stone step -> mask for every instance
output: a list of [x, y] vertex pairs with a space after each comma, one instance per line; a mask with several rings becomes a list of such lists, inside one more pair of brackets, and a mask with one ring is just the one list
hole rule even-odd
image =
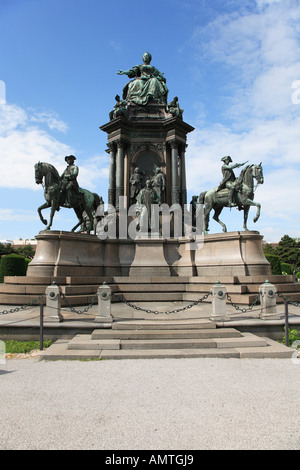
[[206, 339], [216, 338], [237, 337], [241, 337], [241, 333], [237, 330], [233, 328], [211, 328], [213, 329], [205, 328], [207, 329], [191, 330], [186, 329], [184, 330], [145, 330], [131, 330], [99, 329], [93, 331], [91, 337], [94, 340], [112, 339], [123, 340], [125, 339], [130, 340], [134, 340], [138, 339], [142, 340], [157, 339]]
[[[69, 341], [64, 339], [58, 340], [51, 346], [41, 353], [41, 360], [50, 360], [83, 359], [87, 360], [100, 359], [145, 359], [176, 358], [180, 359], [187, 358], [284, 358], [291, 358], [294, 353], [294, 350], [276, 342], [268, 338], [259, 338], [265, 342], [256, 347], [254, 341], [248, 347], [245, 342], [242, 346], [230, 347], [229, 340], [226, 346], [219, 343], [219, 347], [213, 348], [209, 347], [203, 348], [190, 348], [182, 349], [178, 348], [170, 349], [92, 349], [75, 349], [69, 348]], [[248, 336], [245, 341], [250, 341]]]
[[154, 330], [181, 330], [212, 329], [216, 328], [216, 323], [208, 319], [182, 319], [176, 320], [171, 318], [165, 319], [158, 318], [154, 320], [127, 320], [115, 321], [111, 327], [115, 330]]
[[[229, 292], [232, 302], [238, 304], [244, 305], [248, 305], [252, 304], [255, 300], [257, 294], [253, 294], [245, 293], [244, 294], [232, 293]], [[182, 299], [183, 301], [192, 302], [199, 300], [205, 294], [203, 293], [185, 292], [187, 293], [182, 293]], [[203, 300], [202, 302], [211, 303], [212, 299], [211, 295], [207, 297], [209, 298]], [[227, 298], [226, 302], [229, 304], [230, 302]], [[130, 301], [129, 299], [126, 300]]]
[[225, 338], [203, 339], [194, 338], [188, 339], [183, 338], [160, 339], [146, 339], [138, 338], [134, 340], [126, 339], [92, 339], [91, 335], [77, 335], [68, 343], [68, 349], [85, 350], [107, 350], [148, 349], [183, 349], [226, 348], [249, 347], [266, 347], [267, 343], [265, 340], [250, 333], [243, 333], [239, 338], [229, 337]]
[[161, 293], [155, 292], [125, 292], [121, 293], [115, 293], [114, 295], [115, 299], [120, 299], [126, 300], [130, 302], [167, 302], [182, 301], [184, 293], [180, 292], [159, 292]]
[[[186, 292], [190, 292], [197, 293], [195, 292], [202, 293], [206, 293], [210, 292], [213, 285], [214, 284], [196, 284], [192, 283], [194, 284], [187, 284], [186, 287]], [[245, 285], [234, 284], [234, 285], [229, 284], [229, 285], [223, 283], [229, 293], [238, 293], [240, 294], [247, 293], [247, 286]], [[258, 287], [257, 292], [260, 291]]]
[[[298, 282], [299, 283], [294, 283], [276, 284], [276, 286], [277, 292], [281, 293], [284, 295], [289, 296], [289, 294], [295, 294], [299, 296], [300, 292], [300, 283]], [[260, 286], [261, 285], [253, 284], [249, 284], [247, 287], [247, 292], [256, 294], [259, 292]]]
[[271, 284], [285, 283], [293, 283], [294, 281], [294, 276], [292, 275], [269, 275], [266, 280], [266, 276], [259, 275], [245, 276], [240, 275], [238, 276], [237, 277], [237, 282], [243, 284], [255, 284], [259, 285], [263, 284], [267, 279]]
[[123, 284], [117, 283], [117, 292], [128, 293], [142, 292], [145, 293], [152, 292], [150, 293], [163, 292], [174, 292], [178, 293], [186, 291], [186, 284], [181, 283], [157, 284], [142, 284], [138, 283], [134, 284]]

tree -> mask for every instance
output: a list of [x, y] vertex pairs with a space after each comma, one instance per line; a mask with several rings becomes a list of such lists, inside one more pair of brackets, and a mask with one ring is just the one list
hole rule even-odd
[[10, 243], [6, 244], [0, 243], [0, 256], [9, 254], [14, 253], [14, 249]]
[[16, 253], [23, 256], [24, 258], [28, 258], [31, 259], [34, 257], [35, 253], [35, 251], [32, 245], [28, 244], [27, 245], [17, 248]]
[[263, 247], [263, 250], [264, 254], [275, 254], [275, 250], [271, 244], [270, 243], [266, 243]]
[[287, 235], [284, 235], [279, 242], [279, 243], [275, 250], [275, 254], [280, 258], [281, 262], [286, 263], [293, 265], [293, 268], [297, 270], [300, 265], [300, 243], [294, 239]]

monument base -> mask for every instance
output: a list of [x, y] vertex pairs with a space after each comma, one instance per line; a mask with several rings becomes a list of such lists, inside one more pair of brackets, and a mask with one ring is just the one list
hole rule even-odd
[[[8, 276], [0, 286], [0, 304], [9, 305], [23, 305], [32, 301], [54, 282], [60, 286], [70, 305], [88, 305], [94, 297], [100, 284], [104, 282], [112, 288], [112, 303], [120, 300], [153, 302], [168, 301], [195, 301], [210, 290], [212, 285], [219, 281], [224, 283], [234, 303], [250, 305], [255, 299], [260, 285], [268, 279], [276, 286], [278, 292], [283, 292], [293, 301], [300, 301], [300, 283], [295, 283], [293, 276], [272, 276], [270, 266], [263, 254], [261, 241], [263, 237], [257, 232], [235, 232], [207, 235], [196, 242], [188, 238], [172, 239], [111, 239], [101, 240], [96, 236], [70, 232], [44, 231], [37, 236], [37, 248], [35, 257], [29, 265], [26, 276]], [[282, 302], [281, 298], [277, 296], [277, 302]], [[210, 296], [206, 301], [211, 302]]]
[[55, 231], [42, 231], [37, 237], [37, 247], [35, 257], [29, 265], [27, 275], [44, 277], [51, 276], [70, 276], [74, 277], [83, 276], [203, 276], [253, 276], [262, 275], [267, 277], [271, 275], [271, 268], [262, 251], [262, 235], [255, 231], [243, 232], [233, 232], [218, 234], [206, 235], [202, 238], [197, 243], [188, 238], [172, 239], [165, 239], [161, 237], [128, 239], [120, 240], [110, 239], [100, 240], [97, 236], [78, 233]]
[[135, 255], [129, 270], [129, 276], [167, 276], [171, 276], [170, 267], [166, 260], [164, 250], [164, 239], [160, 238], [138, 238], [134, 240], [135, 248]]
[[238, 231], [219, 234], [206, 235], [198, 250], [195, 251], [195, 263], [197, 276], [215, 276], [219, 274], [233, 276], [257, 276], [262, 275], [267, 277], [271, 275], [271, 268], [263, 253], [262, 246], [262, 242], [263, 236], [256, 231], [250, 231], [240, 232]]

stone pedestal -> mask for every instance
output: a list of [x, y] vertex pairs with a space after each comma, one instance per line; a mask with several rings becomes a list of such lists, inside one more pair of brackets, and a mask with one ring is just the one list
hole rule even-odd
[[165, 259], [164, 248], [164, 240], [161, 238], [152, 239], [142, 238], [138, 238], [134, 240], [135, 246], [135, 255], [129, 270], [129, 276], [171, 276], [170, 267]]
[[226, 287], [219, 282], [218, 282], [212, 287], [211, 291], [212, 299], [212, 315], [210, 319], [214, 321], [228, 321], [229, 317], [226, 313], [226, 297], [227, 291]]
[[197, 276], [216, 276], [220, 275], [239, 276], [255, 276], [262, 275], [267, 277], [271, 275], [271, 271], [270, 264], [263, 255], [261, 239], [264, 237], [254, 230], [244, 232], [231, 232], [219, 234], [205, 235], [203, 242], [201, 244], [200, 249], [195, 251], [195, 261]]
[[260, 286], [259, 291], [260, 297], [261, 311], [260, 318], [264, 320], [279, 320], [281, 316], [277, 313], [276, 300], [276, 294], [277, 290], [276, 287], [267, 280]]
[[113, 319], [111, 315], [111, 288], [103, 282], [103, 285], [99, 287], [97, 291], [98, 301], [98, 312], [96, 317], [94, 321], [97, 323], [100, 328], [112, 328]]
[[59, 286], [58, 286], [54, 284], [52, 285], [47, 287], [45, 294], [46, 298], [45, 316], [44, 319], [45, 322], [59, 322], [63, 321], [63, 318], [60, 312], [61, 308], [61, 304], [60, 291]]
[[55, 277], [62, 276], [100, 276], [104, 275], [103, 263], [104, 253], [104, 244], [100, 242], [97, 236], [63, 231], [41, 231], [37, 237], [37, 247], [35, 255], [28, 267], [27, 276], [40, 277], [51, 276]]

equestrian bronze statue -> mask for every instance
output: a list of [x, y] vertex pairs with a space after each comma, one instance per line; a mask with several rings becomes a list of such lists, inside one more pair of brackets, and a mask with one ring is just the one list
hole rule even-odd
[[208, 191], [202, 192], [198, 197], [197, 204], [204, 204], [204, 233], [209, 232], [209, 222], [210, 212], [214, 210], [213, 219], [221, 225], [223, 232], [227, 232], [227, 226], [218, 218], [224, 207], [235, 207], [239, 210], [244, 210], [244, 222], [243, 227], [245, 231], [248, 231], [247, 223], [249, 210], [251, 206], [257, 207], [257, 211], [253, 220], [254, 224], [259, 219], [261, 206], [259, 203], [254, 201], [254, 196], [255, 188], [254, 179], [258, 185], [264, 182], [262, 163], [258, 164], [247, 165], [241, 172], [237, 179], [233, 173], [233, 169], [245, 165], [247, 162], [240, 164], [232, 164], [232, 158], [228, 156], [221, 159], [224, 163], [222, 168], [223, 180], [218, 186]]
[[[46, 202], [37, 209], [40, 218], [43, 224], [47, 225], [45, 230], [50, 230], [52, 225], [55, 212], [60, 210], [60, 207], [73, 208], [78, 219], [78, 223], [72, 228], [73, 233], [80, 225], [83, 232], [89, 233], [95, 229], [95, 214], [98, 206], [104, 202], [100, 196], [85, 189], [80, 188], [77, 182], [78, 168], [74, 163], [75, 156], [69, 156], [65, 158], [68, 165], [66, 169], [61, 176], [53, 165], [43, 162], [39, 162], [35, 164], [35, 180], [37, 184], [42, 184], [44, 188], [44, 195]], [[51, 208], [50, 212], [49, 223], [44, 218], [41, 211], [48, 208]]]

